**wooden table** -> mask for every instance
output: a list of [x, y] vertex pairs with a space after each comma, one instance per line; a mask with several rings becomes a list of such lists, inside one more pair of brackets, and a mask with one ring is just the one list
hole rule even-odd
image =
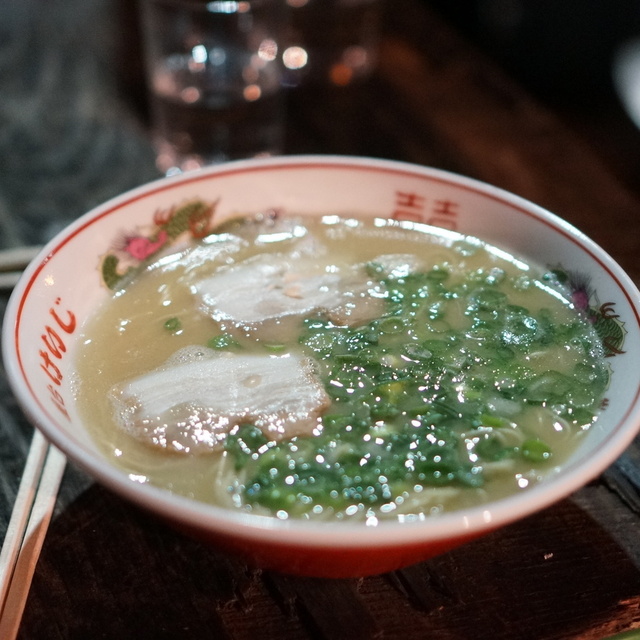
[[[636, 442], [615, 465], [572, 497], [533, 516], [433, 560], [385, 575], [351, 580], [306, 579], [258, 571], [179, 534], [99, 486], [70, 465], [65, 474], [56, 509], [35, 574], [21, 626], [21, 638], [170, 638], [367, 640], [377, 638], [465, 640], [596, 639], [640, 627], [640, 443]], [[640, 195], [630, 184], [624, 185], [616, 166], [505, 75], [417, 0], [390, 0], [378, 71], [366, 86], [338, 91], [308, 87], [291, 93], [287, 151], [368, 155], [432, 165], [493, 183], [532, 200], [567, 219], [601, 244], [640, 282]], [[57, 52], [58, 67], [42, 54], [29, 62], [42, 68], [25, 108], [50, 120], [40, 132], [4, 139], [14, 163], [0, 175], [0, 205], [15, 216], [0, 228], [0, 245], [40, 242], [58, 226], [103, 199], [155, 176], [147, 132], [138, 120], [140, 89], [135, 63], [110, 66], [103, 47], [113, 46], [117, 59], [136, 50], [118, 45], [112, 34], [131, 35], [133, 26], [122, 2], [72, 2], [69, 29], [57, 38], [52, 30], [50, 47], [77, 47], [84, 35], [89, 48], [79, 57]], [[4, 533], [32, 431], [0, 377], [0, 535]], [[39, 2], [44, 16], [31, 15], [22, 52], [54, 13]], [[26, 88], [15, 77], [8, 98], [17, 99]], [[74, 22], [85, 20], [86, 33], [71, 32]], [[79, 121], [85, 125], [71, 135], [67, 124]], [[58, 73], [59, 86], [45, 80]]]

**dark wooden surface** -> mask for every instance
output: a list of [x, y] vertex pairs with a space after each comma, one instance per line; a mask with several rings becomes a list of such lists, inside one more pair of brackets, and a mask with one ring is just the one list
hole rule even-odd
[[[536, 515], [433, 560], [391, 574], [352, 580], [303, 579], [249, 569], [238, 561], [180, 535], [94, 483], [73, 467], [68, 467], [28, 600], [20, 633], [22, 638], [214, 638], [239, 640], [368, 639], [597, 639], [640, 627], [640, 446], [637, 442], [603, 476], [564, 501]], [[308, 88], [290, 94], [287, 151], [371, 155], [437, 166], [487, 181], [530, 199], [563, 216], [599, 242], [640, 282], [640, 173], [623, 158], [640, 136], [614, 105], [601, 112], [607, 123], [586, 112], [543, 105], [418, 0], [389, 0], [379, 70], [366, 86], [342, 91]], [[145, 120], [130, 4], [116, 0], [67, 0], [67, 21], [60, 18], [63, 3], [5, 2], [0, 13], [0, 247], [43, 241], [59, 227], [96, 203], [155, 176]], [[0, 536], [4, 535], [31, 433], [0, 375]]]

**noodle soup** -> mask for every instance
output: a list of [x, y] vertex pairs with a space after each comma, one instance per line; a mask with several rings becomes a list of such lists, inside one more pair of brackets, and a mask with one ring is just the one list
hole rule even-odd
[[227, 223], [197, 244], [163, 255], [121, 286], [86, 326], [78, 357], [77, 401], [99, 447], [136, 482], [153, 484], [200, 501], [276, 517], [376, 521], [380, 519], [416, 520], [500, 498], [531, 487], [557, 468], [596, 418], [610, 377], [597, 327], [576, 306], [563, 272], [539, 269], [479, 240], [417, 223], [329, 216], [312, 218], [258, 216]]

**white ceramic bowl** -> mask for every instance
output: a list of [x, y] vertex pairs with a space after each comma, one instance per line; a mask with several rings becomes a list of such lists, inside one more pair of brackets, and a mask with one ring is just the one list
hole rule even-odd
[[[311, 156], [235, 162], [175, 178], [163, 179], [124, 194], [84, 215], [51, 241], [29, 267], [12, 295], [3, 326], [3, 352], [10, 383], [27, 416], [69, 459], [107, 487], [187, 531], [260, 566], [306, 575], [343, 577], [379, 573], [420, 561], [526, 516], [571, 494], [609, 466], [632, 440], [640, 423], [640, 371], [635, 356], [640, 350], [639, 293], [620, 267], [588, 238], [556, 216], [527, 201], [486, 184], [438, 170], [396, 162], [357, 158]], [[589, 303], [596, 312], [615, 318], [625, 337], [621, 352], [611, 359], [613, 373], [605, 410], [560, 473], [521, 494], [474, 508], [450, 513], [413, 523], [382, 522], [376, 526], [340, 522], [322, 524], [249, 515], [202, 504], [131, 480], [100, 453], [77, 414], [70, 383], [79, 328], [108, 294], [97, 266], [119, 236], [135, 239], [128, 253], [139, 258], [154, 250], [152, 233], [160, 216], [174, 205], [193, 198], [217, 202], [216, 218], [271, 209], [304, 214], [347, 213], [418, 220], [479, 237], [540, 264], [562, 267], [581, 276], [589, 285]], [[191, 229], [197, 233], [201, 220], [194, 220]]]

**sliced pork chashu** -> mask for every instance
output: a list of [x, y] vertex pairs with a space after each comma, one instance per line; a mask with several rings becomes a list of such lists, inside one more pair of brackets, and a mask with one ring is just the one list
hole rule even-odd
[[180, 350], [164, 367], [119, 385], [112, 390], [111, 396], [117, 419], [124, 429], [143, 442], [168, 451], [186, 453], [206, 453], [220, 448], [226, 437], [236, 425], [246, 422], [253, 423], [269, 437], [277, 439], [299, 435], [310, 435], [317, 426], [320, 413], [328, 406], [330, 400], [316, 376], [310, 359], [295, 355], [282, 356], [221, 354], [198, 346]]
[[291, 261], [278, 254], [263, 254], [240, 263], [228, 269], [220, 270], [214, 275], [195, 284], [194, 288], [204, 307], [216, 321], [228, 320], [240, 324], [250, 324], [292, 315], [304, 315], [321, 308], [330, 308], [341, 303], [340, 277], [336, 274], [313, 271], [303, 261]]
[[292, 318], [300, 318], [316, 312], [326, 312], [338, 324], [352, 325], [362, 323], [380, 315], [382, 302], [379, 293], [368, 279], [363, 266], [331, 267], [319, 266], [314, 260], [306, 257], [294, 258], [280, 254], [263, 254], [244, 261], [227, 269], [222, 269], [212, 276], [195, 283], [192, 288], [199, 301], [201, 308], [214, 319], [231, 327], [268, 331]]

